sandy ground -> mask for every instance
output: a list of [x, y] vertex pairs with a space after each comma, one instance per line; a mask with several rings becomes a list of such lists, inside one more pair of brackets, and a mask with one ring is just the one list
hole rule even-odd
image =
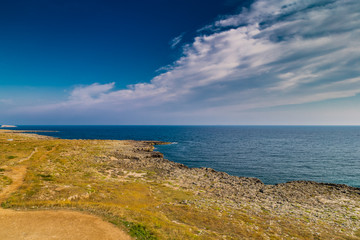
[[27, 240], [49, 240], [58, 239], [75, 240], [79, 239], [84, 240], [123, 240], [132, 239], [126, 234], [109, 223], [102, 221], [101, 219], [94, 216], [82, 214], [77, 212], [65, 211], [17, 211], [0, 209], [0, 239], [5, 240], [18, 240], [22, 239]]
[[[51, 240], [55, 239], [74, 240], [126, 240], [131, 239], [127, 234], [109, 223], [97, 217], [76, 212], [68, 211], [17, 211], [4, 209], [0, 208], [0, 240]], [[26, 166], [18, 166], [16, 167], [6, 167], [6, 175], [12, 179], [12, 184], [4, 188], [0, 193], [0, 203], [7, 199], [13, 192], [21, 186], [26, 173]], [[28, 158], [32, 157], [33, 153]]]

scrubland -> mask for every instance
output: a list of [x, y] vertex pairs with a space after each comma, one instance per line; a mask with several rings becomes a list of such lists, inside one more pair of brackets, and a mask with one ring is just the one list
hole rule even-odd
[[[0, 192], [14, 186], [9, 193], [0, 197], [1, 207], [20, 211], [61, 210], [76, 211], [97, 216], [123, 230], [135, 239], [360, 239], [360, 189], [349, 187], [344, 185], [326, 184], [302, 181], [276, 185], [264, 185], [259, 179], [235, 177], [206, 168], [192, 169], [180, 164], [165, 160], [161, 153], [154, 152], [154, 145], [163, 143], [147, 141], [79, 140], [66, 140], [10, 131], [0, 130]], [[23, 171], [21, 181], [15, 177], [18, 171]]]

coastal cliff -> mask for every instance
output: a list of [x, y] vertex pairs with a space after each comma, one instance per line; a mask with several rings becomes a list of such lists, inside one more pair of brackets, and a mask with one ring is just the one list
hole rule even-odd
[[[266, 186], [259, 179], [233, 176], [207, 168], [189, 168], [184, 165], [166, 160], [161, 153], [153, 151], [155, 145], [164, 143], [153, 141], [74, 140], [64, 140], [13, 131], [0, 131], [0, 169], [7, 177], [2, 179], [0, 189], [11, 183], [11, 169], [18, 167], [27, 168], [23, 183], [11, 195], [2, 201], [2, 207], [16, 209], [69, 209], [81, 211], [99, 216], [115, 225], [137, 239], [360, 239], [360, 189], [344, 185], [299, 181]], [[11, 137], [14, 141], [8, 142]]]

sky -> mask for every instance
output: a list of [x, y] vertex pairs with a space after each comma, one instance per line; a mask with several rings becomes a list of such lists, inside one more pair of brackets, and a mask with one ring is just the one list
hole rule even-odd
[[360, 0], [174, 0], [170, 1], [162, 0], [115, 1], [105, 0], [52, 0], [1, 0], [0, 5], [0, 124], [30, 125], [34, 124], [127, 125], [340, 125], [360, 125]]

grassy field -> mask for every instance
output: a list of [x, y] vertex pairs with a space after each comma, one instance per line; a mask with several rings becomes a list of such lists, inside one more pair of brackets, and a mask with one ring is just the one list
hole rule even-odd
[[[207, 195], [205, 190], [200, 188], [189, 188], [185, 187], [156, 168], [147, 166], [135, 167], [131, 164], [150, 154], [153, 148], [150, 144], [127, 141], [81, 140], [70, 140], [52, 139], [29, 134], [10, 133], [5, 131], [0, 131], [0, 190], [7, 185], [11, 184], [11, 170], [18, 166], [26, 166], [26, 174], [23, 182], [20, 187], [1, 203], [1, 207], [20, 210], [57, 209], [68, 209], [85, 212], [99, 216], [127, 232], [136, 239], [360, 239], [360, 231], [355, 229], [335, 228], [326, 221], [313, 222], [304, 216], [278, 215], [260, 206], [255, 210], [247, 203], [233, 207], [232, 201], [212, 195]], [[358, 219], [355, 214], [353, 221], [357, 224]]]

